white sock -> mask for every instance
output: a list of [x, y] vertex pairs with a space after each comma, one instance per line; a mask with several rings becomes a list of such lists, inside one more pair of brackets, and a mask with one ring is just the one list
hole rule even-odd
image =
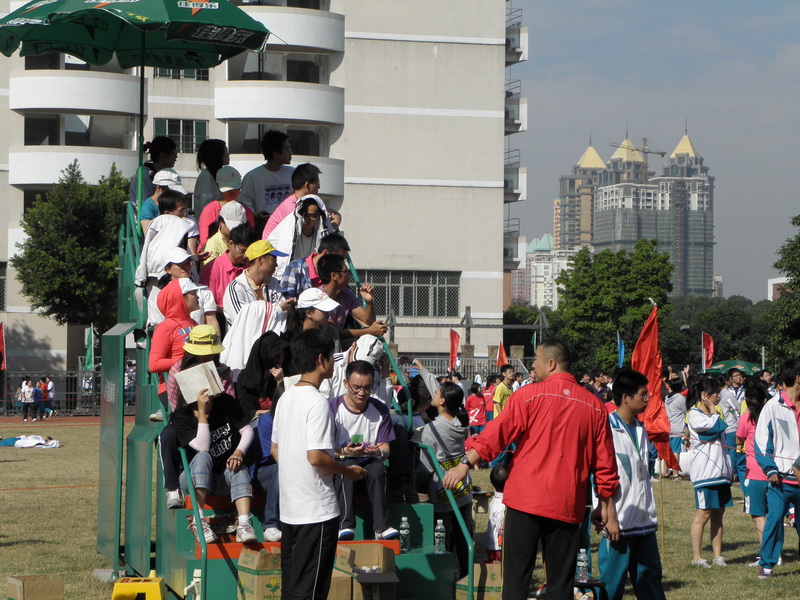
[[238, 515], [238, 520], [240, 524], [244, 524], [249, 522], [250, 516], [249, 514], [245, 515]]
[[198, 506], [198, 511], [201, 519], [204, 518], [205, 518], [205, 516], [203, 508], [199, 507]]

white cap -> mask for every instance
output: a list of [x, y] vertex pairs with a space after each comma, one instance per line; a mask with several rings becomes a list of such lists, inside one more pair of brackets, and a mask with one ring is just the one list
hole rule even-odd
[[156, 173], [153, 179], [153, 184], [157, 186], [164, 187], [177, 191], [185, 195], [188, 193], [182, 184], [180, 175], [174, 169], [169, 168], [161, 170]]
[[192, 255], [182, 248], [176, 247], [168, 252], [165, 267], [171, 264], [181, 264], [187, 260], [191, 260], [195, 261], [199, 258], [195, 255]]
[[240, 203], [232, 201], [224, 205], [221, 210], [220, 215], [227, 227], [231, 230], [247, 221], [245, 210], [243, 206]]
[[216, 178], [216, 182], [221, 192], [241, 189], [242, 179], [240, 173], [233, 167], [227, 165], [222, 167], [217, 171]]
[[181, 290], [183, 295], [200, 290], [207, 289], [207, 287], [196, 284], [189, 277], [179, 279]]
[[296, 307], [301, 309], [306, 308], [313, 308], [325, 312], [330, 312], [338, 307], [339, 303], [329, 297], [323, 290], [316, 288], [309, 288], [301, 293], [298, 299]]
[[376, 337], [371, 335], [365, 335], [358, 338], [355, 344], [353, 356], [353, 360], [362, 360], [374, 365], [379, 361], [384, 354], [384, 350], [382, 342]]

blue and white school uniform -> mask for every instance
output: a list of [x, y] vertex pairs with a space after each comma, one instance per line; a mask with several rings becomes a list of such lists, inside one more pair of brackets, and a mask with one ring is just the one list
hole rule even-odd
[[662, 584], [662, 569], [656, 534], [657, 528], [657, 517], [649, 470], [649, 444], [645, 427], [637, 420], [631, 425], [627, 425], [615, 411], [609, 417], [619, 476], [619, 487], [613, 497], [621, 532], [619, 542], [611, 543], [605, 536], [599, 547], [599, 561], [600, 577], [606, 584], [609, 600], [620, 600], [623, 596], [628, 575], [631, 579], [636, 596], [641, 600], [665, 600]]
[[690, 452], [691, 460], [689, 474], [695, 490], [696, 508], [703, 510], [709, 510], [733, 506], [730, 488], [733, 477], [733, 471], [730, 455], [723, 445], [725, 439], [726, 421], [715, 412], [709, 415], [697, 407], [692, 407], [688, 413], [688, 425], [690, 436]]

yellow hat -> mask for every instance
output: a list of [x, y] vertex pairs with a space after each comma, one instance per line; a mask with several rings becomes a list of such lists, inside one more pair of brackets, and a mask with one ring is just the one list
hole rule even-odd
[[209, 325], [197, 325], [191, 330], [188, 341], [183, 347], [185, 351], [198, 356], [203, 356], [220, 353], [224, 350], [224, 346], [219, 342], [219, 336], [215, 328]]
[[267, 254], [271, 254], [277, 257], [283, 257], [288, 256], [287, 254], [278, 250], [267, 240], [258, 240], [249, 246], [245, 253], [246, 256], [251, 262], [259, 257]]

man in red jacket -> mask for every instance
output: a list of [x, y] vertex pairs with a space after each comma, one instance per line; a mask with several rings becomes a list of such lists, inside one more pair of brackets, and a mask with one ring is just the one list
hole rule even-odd
[[503, 600], [523, 600], [527, 598], [540, 539], [547, 558], [547, 596], [552, 600], [572, 599], [573, 581], [577, 558], [580, 525], [584, 517], [590, 475], [594, 474], [596, 491], [600, 501], [603, 524], [611, 541], [618, 540], [619, 527], [615, 516], [608, 514], [608, 505], [619, 484], [613, 444], [606, 411], [596, 397], [578, 384], [569, 372], [569, 354], [564, 344], [556, 340], [547, 340], [537, 347], [534, 367], [537, 383], [525, 386], [511, 396], [499, 416], [487, 424], [459, 465], [450, 469], [443, 480], [444, 486], [452, 490], [479, 460], [490, 461], [512, 442], [518, 443], [504, 492], [504, 503], [507, 508], [505, 525], [503, 561]]

